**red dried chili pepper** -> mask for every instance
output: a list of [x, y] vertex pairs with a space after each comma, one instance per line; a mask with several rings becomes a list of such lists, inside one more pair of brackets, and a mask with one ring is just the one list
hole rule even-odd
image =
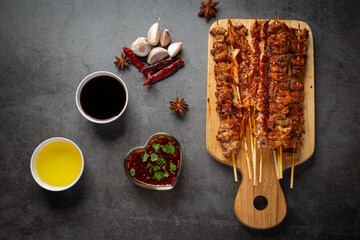
[[169, 65], [173, 63], [178, 59], [176, 58], [170, 58], [163, 60], [153, 65], [146, 67], [143, 68], [139, 70], [139, 72], [144, 73], [146, 73], [163, 69], [163, 68], [168, 66]]
[[130, 57], [130, 61], [139, 69], [141, 69], [145, 67], [145, 66], [135, 55], [130, 48], [124, 47], [123, 48], [124, 53], [129, 59]]
[[[130, 48], [124, 47], [123, 48], [124, 53], [129, 59], [130, 57], [130, 61], [140, 70], [146, 66], [135, 56], [135, 55]], [[149, 78], [151, 76], [150, 73], [143, 73], [146, 78]]]
[[147, 81], [142, 85], [145, 86], [154, 83], [167, 77], [171, 75], [177, 71], [184, 66], [184, 60], [181, 58], [180, 58], [173, 63], [166, 67], [162, 69], [153, 75], [150, 75], [147, 79]]

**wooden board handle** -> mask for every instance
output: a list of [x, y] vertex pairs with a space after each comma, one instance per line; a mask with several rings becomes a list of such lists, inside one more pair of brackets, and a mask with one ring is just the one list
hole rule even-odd
[[[235, 201], [234, 208], [236, 216], [240, 222], [249, 227], [259, 229], [267, 229], [278, 225], [285, 218], [286, 212], [286, 201], [278, 179], [277, 179], [271, 150], [263, 150], [263, 167], [262, 182], [254, 186], [253, 181], [249, 179], [249, 175], [247, 170], [246, 159], [241, 159], [238, 156], [237, 163], [242, 175], [242, 181], [236, 196]], [[259, 156], [257, 162], [257, 176], [259, 176]]]

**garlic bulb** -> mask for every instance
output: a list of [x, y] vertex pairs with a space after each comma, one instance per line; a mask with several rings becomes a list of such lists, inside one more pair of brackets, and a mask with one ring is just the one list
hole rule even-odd
[[151, 26], [148, 32], [148, 39], [151, 45], [154, 46], [158, 44], [160, 37], [160, 27], [159, 22], [160, 24], [160, 17], [159, 20]]
[[153, 64], [162, 60], [169, 55], [168, 51], [165, 49], [161, 47], [154, 47], [150, 52], [147, 59], [147, 63], [149, 64]]
[[170, 43], [171, 39], [170, 33], [169, 33], [168, 29], [165, 29], [160, 35], [160, 43], [161, 47], [165, 47]]
[[175, 42], [177, 43], [172, 43], [168, 48], [168, 52], [170, 56], [171, 57], [175, 57], [177, 53], [181, 50], [183, 44], [181, 43], [183, 42]]
[[148, 55], [151, 49], [151, 46], [149, 42], [146, 38], [142, 37], [138, 37], [133, 43], [131, 47], [131, 49], [134, 53], [136, 56], [143, 57]]

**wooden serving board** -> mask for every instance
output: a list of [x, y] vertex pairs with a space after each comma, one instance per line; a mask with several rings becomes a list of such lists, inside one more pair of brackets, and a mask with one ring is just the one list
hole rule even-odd
[[[284, 195], [276, 175], [272, 150], [263, 150], [263, 167], [262, 182], [254, 186], [253, 181], [249, 179], [245, 153], [243, 142], [236, 158], [236, 167], [241, 172], [242, 178], [240, 187], [236, 196], [234, 207], [236, 216], [240, 222], [249, 227], [259, 229], [265, 229], [273, 227], [277, 225], [285, 218], [286, 212], [286, 203]], [[284, 22], [290, 27], [297, 28], [299, 23], [301, 28], [305, 28], [309, 30], [309, 36], [307, 44], [308, 48], [308, 56], [305, 76], [304, 81], [304, 114], [305, 122], [303, 128], [305, 132], [303, 136], [304, 140], [300, 153], [296, 157], [295, 164], [298, 165], [308, 160], [314, 152], [315, 142], [315, 99], [314, 95], [315, 91], [314, 80], [314, 61], [313, 36], [310, 27], [305, 22], [293, 20], [279, 20]], [[216, 110], [216, 99], [215, 95], [216, 89], [216, 84], [214, 76], [214, 64], [213, 57], [210, 52], [212, 48], [214, 40], [209, 32], [208, 51], [208, 70], [207, 93], [206, 143], [207, 150], [210, 155], [218, 161], [232, 166], [232, 158], [226, 159], [222, 153], [222, 148], [216, 137], [220, 122], [219, 116]], [[254, 207], [254, 199], [258, 196], [264, 196], [268, 202], [266, 209], [258, 210]], [[232, 19], [233, 22], [240, 22], [244, 24], [249, 31], [255, 20], [247, 19]], [[227, 19], [222, 19], [213, 24], [210, 29], [218, 25], [227, 29]], [[283, 165], [283, 169], [291, 167], [291, 161], [284, 161]], [[249, 130], [247, 126], [247, 138], [248, 148], [250, 151], [250, 145]], [[257, 154], [257, 176], [259, 176], [259, 154]], [[247, 38], [251, 46], [251, 37], [249, 32]], [[289, 184], [291, 179], [288, 179]]]

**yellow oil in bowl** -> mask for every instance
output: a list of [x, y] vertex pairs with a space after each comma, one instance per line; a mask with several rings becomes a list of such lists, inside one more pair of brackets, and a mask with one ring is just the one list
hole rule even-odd
[[68, 186], [74, 182], [79, 176], [81, 172], [82, 168], [82, 156], [78, 148], [69, 142], [58, 140], [60, 141], [55, 141], [48, 144], [41, 149], [36, 159], [36, 163], [35, 165], [37, 174], [41, 181], [51, 186], [58, 187], [63, 187]]

